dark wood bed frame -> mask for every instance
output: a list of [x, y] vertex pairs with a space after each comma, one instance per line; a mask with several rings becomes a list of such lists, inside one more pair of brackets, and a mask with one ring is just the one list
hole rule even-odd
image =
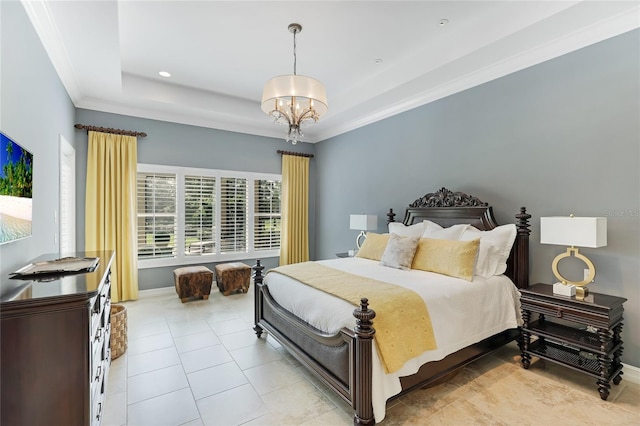
[[[330, 335], [312, 327], [280, 306], [271, 296], [267, 285], [263, 283], [263, 268], [259, 259], [254, 267], [255, 297], [255, 331], [258, 337], [266, 330], [302, 364], [346, 402], [354, 408], [354, 425], [375, 424], [372, 403], [372, 359], [375, 312], [368, 308], [368, 301], [363, 296], [360, 307], [354, 309], [355, 325], [353, 329], [345, 328], [335, 335]], [[425, 220], [430, 220], [445, 227], [461, 223], [468, 223], [482, 230], [489, 230], [498, 226], [493, 214], [492, 207], [473, 196], [443, 188], [436, 192], [427, 194], [410, 204], [406, 211], [403, 223], [409, 225]], [[412, 390], [430, 385], [518, 337], [518, 329], [509, 329], [449, 355], [442, 360], [426, 363], [415, 374], [401, 378], [402, 391], [389, 399], [394, 399]], [[519, 289], [529, 287], [529, 216], [523, 206], [515, 216], [517, 231], [516, 239], [508, 260], [506, 274]], [[389, 221], [394, 221], [395, 212], [388, 212]]]

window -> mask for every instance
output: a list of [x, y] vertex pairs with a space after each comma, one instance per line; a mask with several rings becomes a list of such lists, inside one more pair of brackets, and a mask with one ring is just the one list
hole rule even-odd
[[153, 257], [169, 257], [173, 256], [176, 243], [176, 178], [175, 174], [145, 172], [138, 172], [137, 179], [137, 203], [138, 219], [137, 223], [138, 235], [138, 259]]
[[220, 209], [221, 249], [221, 253], [238, 252], [246, 252], [248, 247], [248, 230], [247, 217], [248, 207], [247, 186], [247, 179], [239, 178], [222, 178], [221, 183]]
[[215, 223], [216, 199], [216, 178], [203, 176], [185, 176], [185, 183], [184, 187], [185, 199], [184, 205], [185, 211], [184, 217], [185, 225], [185, 253], [188, 255], [193, 255], [205, 253], [215, 253], [215, 234], [216, 230]]
[[138, 255], [140, 268], [179, 264], [200, 263], [207, 261], [237, 260], [253, 257], [273, 257], [279, 255], [280, 241], [280, 208], [281, 176], [265, 174], [138, 164]]
[[281, 220], [281, 203], [280, 199], [281, 195], [281, 180], [256, 180], [254, 184], [254, 248], [257, 250], [268, 250], [280, 247]]

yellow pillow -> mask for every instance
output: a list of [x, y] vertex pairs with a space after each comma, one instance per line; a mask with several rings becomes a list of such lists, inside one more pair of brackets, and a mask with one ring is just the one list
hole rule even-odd
[[468, 241], [448, 240], [421, 238], [412, 263], [412, 269], [416, 269], [438, 273], [471, 281], [473, 280], [474, 269], [478, 253], [480, 239]]
[[364, 241], [361, 247], [355, 256], [375, 260], [380, 261], [387, 245], [389, 238], [389, 234], [379, 234], [368, 232]]

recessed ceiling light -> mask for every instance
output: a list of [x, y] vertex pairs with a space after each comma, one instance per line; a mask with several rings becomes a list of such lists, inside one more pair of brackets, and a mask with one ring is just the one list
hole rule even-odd
[[441, 19], [439, 22], [439, 26], [446, 26], [449, 22], [449, 20], [447, 19]]
[[381, 64], [383, 61], [383, 59], [378, 58], [374, 60], [374, 63], [377, 64]]
[[161, 76], [167, 78], [171, 77], [171, 74], [169, 72], [165, 71], [160, 71], [159, 74]]

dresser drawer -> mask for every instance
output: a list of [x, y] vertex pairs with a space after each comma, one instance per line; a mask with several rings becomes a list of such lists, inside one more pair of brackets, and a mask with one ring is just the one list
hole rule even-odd
[[90, 369], [91, 376], [90, 378], [93, 383], [101, 375], [101, 371], [104, 367], [102, 365], [107, 355], [106, 348], [109, 342], [109, 333], [110, 329], [108, 325], [105, 327], [99, 327], [90, 345], [90, 352], [91, 360], [90, 358], [91, 371]]
[[104, 394], [95, 395], [93, 399], [91, 418], [91, 426], [99, 426], [101, 423], [104, 410], [105, 399]]
[[101, 382], [104, 371], [103, 358], [102, 360], [103, 348], [101, 347], [96, 347], [91, 361], [92, 369], [91, 367], [90, 378], [91, 387], [93, 387], [94, 383]]

